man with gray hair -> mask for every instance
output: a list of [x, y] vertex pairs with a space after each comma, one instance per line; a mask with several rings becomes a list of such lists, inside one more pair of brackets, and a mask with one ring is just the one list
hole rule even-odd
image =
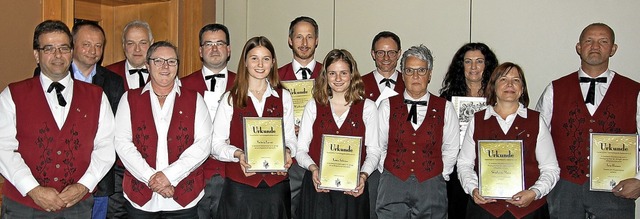
[[108, 66], [106, 68], [118, 74], [125, 79], [124, 84], [126, 90], [134, 89], [144, 87], [149, 77], [148, 71], [144, 65], [147, 51], [149, 47], [154, 41], [151, 29], [147, 22], [138, 20], [135, 20], [128, 23], [124, 28], [122, 35], [122, 44], [126, 59]]
[[[124, 28], [122, 35], [122, 44], [126, 59], [108, 66], [106, 68], [119, 75], [124, 79], [124, 87], [125, 91], [138, 88], [143, 87], [148, 79], [149, 75], [148, 71], [145, 66], [147, 50], [153, 42], [153, 36], [149, 25], [146, 21], [135, 20], [128, 23]], [[114, 194], [110, 196], [108, 213], [115, 218], [127, 218], [127, 213], [124, 207], [125, 201], [122, 190], [122, 180], [124, 172], [124, 166], [118, 158], [114, 169], [115, 175], [115, 187]]]
[[447, 199], [446, 184], [456, 162], [459, 146], [459, 124], [453, 105], [444, 99], [429, 93], [427, 87], [431, 79], [433, 64], [433, 57], [431, 51], [424, 45], [410, 47], [401, 58], [402, 77], [405, 87], [403, 95], [397, 95], [384, 100], [379, 105], [379, 140], [387, 155], [380, 162], [385, 167], [380, 178], [376, 209], [378, 218], [446, 218], [448, 205]]

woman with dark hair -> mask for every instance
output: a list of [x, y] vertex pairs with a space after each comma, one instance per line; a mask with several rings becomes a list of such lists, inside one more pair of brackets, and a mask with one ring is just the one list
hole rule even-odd
[[220, 201], [218, 218], [236, 218], [240, 219], [255, 218], [278, 218], [283, 219], [291, 217], [290, 208], [290, 189], [286, 171], [274, 173], [248, 173], [244, 170], [251, 166], [246, 162], [244, 153], [243, 122], [243, 117], [282, 117], [284, 126], [284, 136], [286, 151], [286, 162], [283, 168], [288, 169], [292, 163], [291, 154], [295, 154], [296, 138], [294, 131], [293, 105], [290, 93], [282, 88], [278, 75], [275, 51], [273, 45], [265, 36], [251, 38], [245, 45], [240, 58], [236, 79], [230, 91], [223, 95], [213, 123], [214, 129], [212, 140], [212, 154], [218, 160], [237, 163], [230, 163], [225, 166], [226, 177]]
[[[490, 48], [483, 43], [467, 43], [460, 48], [455, 54], [453, 58], [443, 81], [439, 96], [451, 101], [453, 96], [485, 97], [484, 90], [492, 72], [498, 64], [496, 56]], [[454, 169], [451, 175], [451, 180], [447, 181], [447, 193], [449, 205], [448, 211], [450, 218], [462, 218], [465, 214], [468, 197], [464, 192], [457, 179], [457, 169]]]
[[[470, 195], [472, 199], [468, 204], [466, 218], [548, 218], [548, 212], [545, 197], [555, 185], [559, 178], [559, 168], [552, 139], [545, 123], [540, 116], [539, 112], [528, 109], [529, 100], [525, 77], [521, 68], [513, 63], [507, 62], [498, 66], [492, 74], [486, 90], [488, 108], [474, 114], [474, 118], [470, 121], [457, 163], [459, 179], [466, 193]], [[525, 190], [515, 193], [510, 199], [498, 200], [482, 197], [479, 192], [477, 166], [477, 143], [481, 140], [522, 140], [522, 153]]]
[[[301, 196], [301, 202], [298, 214], [299, 218], [336, 218], [340, 219], [369, 218], [369, 197], [366, 182], [368, 175], [377, 168], [382, 150], [379, 148], [377, 136], [377, 110], [374, 102], [363, 98], [364, 92], [364, 86], [355, 61], [350, 53], [345, 50], [334, 49], [328, 53], [325, 59], [321, 73], [315, 80], [313, 99], [309, 101], [305, 107], [300, 128], [298, 144], [299, 148], [296, 158], [299, 165], [307, 170], [303, 178]], [[320, 160], [321, 147], [323, 134], [329, 134], [362, 137], [363, 147], [361, 156], [359, 183], [354, 191], [332, 191], [317, 188], [320, 184], [318, 164]]]
[[492, 71], [493, 71], [498, 64], [497, 57], [489, 47], [483, 43], [467, 43], [460, 48], [456, 53], [453, 58], [443, 81], [440, 91], [440, 96], [450, 101], [452, 96], [461, 96], [482, 97], [486, 96], [483, 93]]

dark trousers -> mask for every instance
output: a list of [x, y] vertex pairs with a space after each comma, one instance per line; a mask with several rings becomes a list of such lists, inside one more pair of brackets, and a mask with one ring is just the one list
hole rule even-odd
[[562, 179], [560, 179], [547, 197], [551, 218], [565, 219], [604, 218], [629, 219], [634, 218], [635, 210], [635, 201], [631, 199], [627, 199], [614, 196], [612, 192], [604, 192], [590, 191], [589, 186], [589, 182], [585, 182], [582, 186]]
[[198, 210], [198, 214], [200, 219], [206, 219], [217, 218], [217, 213], [224, 183], [224, 179], [218, 174], [211, 177], [207, 182], [204, 190], [205, 194], [199, 202], [197, 206]]
[[[496, 217], [491, 214], [473, 201], [473, 200], [469, 199], [468, 201], [466, 213], [466, 218], [469, 219], [517, 219], [511, 212], [507, 211], [502, 215], [500, 217]], [[533, 212], [520, 219], [549, 219], [549, 214], [547, 204], [546, 204], [541, 207]]]
[[292, 218], [298, 218], [295, 213], [299, 207], [300, 199], [300, 194], [302, 182], [304, 175], [306, 170], [301, 167], [296, 163], [294, 163], [289, 169], [288, 171], [290, 188], [291, 194], [291, 210]]
[[149, 212], [134, 208], [129, 202], [125, 202], [125, 208], [127, 212], [129, 217], [137, 219], [198, 219], [198, 214], [197, 207], [193, 207], [186, 209], [174, 211], [169, 211]]
[[108, 205], [107, 218], [112, 219], [128, 219], [126, 208], [125, 210], [125, 203], [127, 202], [124, 197], [122, 187], [122, 183], [124, 171], [124, 167], [117, 164], [114, 166], [115, 184], [114, 194], [110, 195], [109, 198]]
[[375, 207], [377, 202], [377, 197], [380, 178], [381, 174], [379, 170], [375, 169], [367, 179], [369, 195], [370, 217], [370, 219], [378, 219], [377, 215], [375, 211]]
[[446, 182], [447, 186], [448, 208], [448, 214], [449, 218], [464, 218], [466, 214], [467, 204], [469, 200], [469, 195], [465, 193], [458, 178], [457, 173], [457, 167], [454, 166], [454, 170], [449, 176], [450, 180]]
[[407, 219], [428, 218], [447, 218], [447, 203], [446, 184], [442, 175], [438, 175], [421, 182], [412, 174], [408, 179], [404, 181], [397, 177], [386, 169], [381, 175], [378, 193], [376, 211], [378, 218], [385, 219], [398, 219], [403, 218]]
[[218, 210], [219, 218], [224, 219], [287, 219], [292, 217], [290, 212], [291, 206], [290, 188], [289, 180], [285, 180], [270, 187], [263, 181], [259, 185], [257, 188], [231, 180], [230, 178], [225, 178], [225, 181]]
[[90, 195], [87, 199], [83, 200], [68, 208], [64, 208], [61, 210], [54, 212], [48, 212], [32, 208], [19, 203], [4, 196], [1, 209], [1, 218], [4, 219], [47, 219], [51, 218], [80, 219], [84, 219], [91, 218], [93, 202], [93, 197]]

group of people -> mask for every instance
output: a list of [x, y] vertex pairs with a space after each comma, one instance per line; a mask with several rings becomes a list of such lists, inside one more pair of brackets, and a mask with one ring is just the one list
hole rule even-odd
[[[199, 32], [201, 69], [183, 78], [178, 78], [180, 59], [177, 47], [166, 41], [155, 42], [149, 25], [143, 21], [132, 21], [123, 28], [122, 43], [126, 59], [105, 67], [99, 66], [105, 42], [105, 31], [96, 23], [84, 21], [74, 24], [71, 31], [60, 21], [44, 21], [35, 28], [32, 52], [38, 65], [32, 78], [10, 84], [0, 95], [0, 172], [6, 179], [3, 189], [2, 217], [11, 218], [552, 218], [634, 218], [636, 197], [640, 196], [640, 175], [620, 182], [609, 192], [589, 191], [589, 133], [637, 134], [640, 130], [640, 84], [610, 69], [607, 64], [617, 49], [613, 30], [605, 24], [595, 23], [584, 28], [575, 47], [582, 63], [577, 71], [550, 83], [533, 110], [528, 108], [530, 102], [523, 68], [513, 62], [500, 63], [489, 47], [482, 43], [467, 43], [458, 50], [452, 60], [438, 96], [428, 92], [434, 63], [431, 50], [423, 45], [412, 46], [403, 52], [399, 36], [384, 30], [372, 39], [371, 54], [377, 69], [361, 75], [351, 52], [333, 48], [320, 63], [314, 58], [318, 42], [318, 25], [312, 18], [303, 16], [290, 22], [288, 42], [293, 54], [293, 60], [279, 68], [273, 43], [264, 36], [253, 37], [244, 44], [236, 73], [227, 69], [231, 46], [228, 28], [220, 24], [207, 24]], [[517, 140], [523, 141], [524, 190], [503, 201], [484, 197], [479, 192], [477, 147], [480, 140]], [[319, 176], [322, 139], [325, 134], [361, 137], [362, 145], [358, 184], [354, 191], [322, 190]], [[247, 172], [243, 119], [252, 117], [282, 117], [285, 152], [284, 171], [268, 173]], [[450, 98], [455, 96], [485, 97], [488, 108], [474, 114], [464, 136], [460, 136], [459, 120]], [[300, 123], [295, 120], [292, 94], [283, 85], [282, 81], [314, 79], [312, 99], [305, 105]]]

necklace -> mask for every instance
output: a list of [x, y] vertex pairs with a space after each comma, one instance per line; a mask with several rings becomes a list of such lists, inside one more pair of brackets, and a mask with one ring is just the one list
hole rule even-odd
[[154, 90], [154, 94], [160, 99], [166, 98], [168, 95], [169, 94], [163, 95], [161, 95], [157, 94]]

